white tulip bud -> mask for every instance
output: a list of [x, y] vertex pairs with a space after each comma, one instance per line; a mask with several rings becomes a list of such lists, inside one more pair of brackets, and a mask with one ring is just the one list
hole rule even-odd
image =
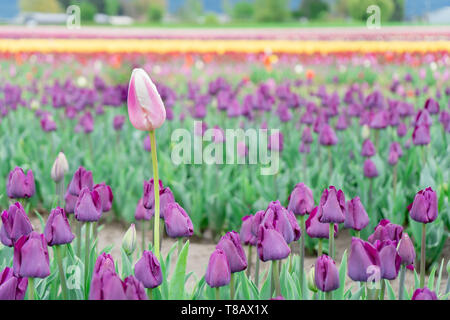
[[64, 176], [68, 171], [69, 168], [67, 160], [64, 154], [65, 153], [60, 152], [57, 157], [52, 167], [51, 174], [52, 179], [56, 182], [60, 182], [64, 177]]
[[130, 255], [135, 251], [136, 247], [136, 231], [135, 224], [131, 224], [130, 228], [127, 231], [124, 236], [122, 240], [122, 248], [128, 256], [129, 255]]

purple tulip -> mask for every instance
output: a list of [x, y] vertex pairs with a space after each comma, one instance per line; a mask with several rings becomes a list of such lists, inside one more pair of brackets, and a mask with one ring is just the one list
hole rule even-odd
[[4, 211], [1, 216], [2, 224], [0, 231], [0, 239], [3, 245], [7, 246], [12, 247], [17, 240], [23, 236], [30, 234], [33, 230], [31, 223], [25, 211], [20, 203], [16, 201], [16, 203], [10, 206], [9, 209]]
[[73, 195], [72, 195], [67, 191], [64, 198], [65, 202], [65, 205], [64, 209], [67, 215], [68, 214], [73, 214], [75, 209], [76, 201], [77, 203], [78, 197]]
[[344, 225], [345, 228], [351, 228], [355, 230], [359, 231], [365, 228], [369, 223], [369, 218], [367, 213], [358, 196], [347, 202]]
[[430, 127], [432, 124], [432, 119], [429, 113], [426, 109], [422, 109], [418, 111], [414, 120], [414, 126], [425, 126]]
[[87, 111], [80, 119], [79, 121], [79, 125], [81, 126], [85, 134], [91, 133], [94, 129], [94, 119], [91, 113], [92, 112]]
[[424, 190], [420, 190], [416, 195], [413, 202], [408, 206], [409, 213], [411, 218], [418, 222], [425, 223], [430, 223], [434, 221], [437, 217], [438, 213], [437, 198], [436, 192], [431, 189], [433, 188], [429, 187]]
[[214, 252], [210, 256], [205, 276], [205, 280], [209, 286], [213, 288], [218, 287], [225, 286], [229, 284], [231, 279], [231, 272], [230, 265], [228, 261], [227, 257], [224, 251], [216, 248]]
[[145, 288], [142, 283], [133, 276], [131, 275], [124, 279], [125, 290], [125, 294], [127, 298], [127, 300], [148, 300], [147, 293], [146, 295]]
[[378, 176], [378, 171], [375, 164], [371, 159], [367, 158], [364, 163], [363, 172], [364, 172], [364, 176], [368, 178], [373, 178]]
[[303, 215], [308, 214], [314, 209], [314, 201], [312, 192], [310, 188], [303, 183], [298, 183], [294, 188], [288, 199], [289, 203], [287, 209], [292, 212], [296, 215], [305, 216]]
[[139, 199], [139, 200], [135, 210], [135, 219], [138, 220], [149, 220], [152, 218], [153, 214], [151, 210], [145, 208], [143, 204], [143, 198]]
[[106, 253], [102, 253], [102, 254], [98, 256], [96, 262], [94, 266], [93, 275], [99, 274], [100, 273], [106, 270], [111, 270], [109, 271], [115, 272], [115, 266], [114, 261], [111, 255]]
[[435, 100], [432, 98], [428, 98], [425, 103], [424, 108], [425, 109], [431, 114], [429, 115], [438, 114], [440, 110], [440, 108], [439, 103]]
[[371, 128], [376, 129], [383, 129], [387, 127], [389, 123], [389, 114], [387, 110], [382, 110], [371, 114], [369, 125]]
[[57, 128], [56, 124], [50, 116], [45, 116], [41, 118], [40, 123], [41, 127], [44, 132], [49, 132], [56, 131]]
[[378, 271], [381, 277], [381, 264], [379, 255], [377, 249], [373, 245], [358, 238], [352, 236], [352, 240], [350, 252], [348, 260], [348, 276], [354, 281], [359, 281], [366, 282], [370, 276]]
[[107, 213], [110, 209], [111, 210], [113, 198], [113, 194], [110, 186], [106, 185], [103, 181], [102, 183], [98, 184], [95, 185], [93, 189], [97, 191], [100, 197], [102, 205], [102, 211]]
[[255, 246], [257, 243], [257, 237], [253, 235], [251, 231], [254, 217], [253, 215], [247, 215], [242, 218], [242, 221], [240, 233], [240, 238], [242, 242], [246, 245], [250, 245]]
[[12, 199], [14, 198], [18, 199], [19, 198], [28, 198], [32, 197], [35, 193], [35, 185], [34, 176], [32, 170], [29, 170], [26, 175], [21, 167], [17, 167], [9, 173], [7, 184], [6, 188], [8, 197]]
[[123, 115], [116, 115], [113, 120], [113, 127], [115, 131], [119, 131], [123, 129], [122, 128], [124, 124], [126, 117]]
[[406, 135], [408, 130], [408, 129], [405, 123], [401, 122], [397, 127], [397, 135], [400, 137], [402, 137]]
[[89, 300], [126, 300], [127, 296], [125, 292], [125, 285], [115, 271], [110, 269], [105, 269], [96, 273], [94, 272], [90, 286]]
[[301, 139], [303, 143], [307, 144], [311, 144], [313, 141], [313, 139], [310, 128], [307, 126], [305, 126], [302, 133], [302, 137]]
[[338, 289], [340, 285], [339, 277], [339, 273], [335, 263], [333, 259], [328, 256], [324, 254], [317, 259], [315, 266], [314, 274], [315, 278], [315, 284], [319, 290], [325, 292], [329, 292]]
[[281, 205], [281, 204], [278, 200], [270, 203], [264, 214], [264, 219], [262, 220], [262, 224], [269, 228], [273, 228], [279, 232], [283, 237], [288, 244], [299, 239], [301, 234], [301, 231], [296, 219], [292, 212], [289, 211]]
[[396, 142], [392, 142], [389, 149], [391, 151], [393, 151], [397, 153], [398, 157], [402, 157], [403, 155], [403, 151], [401, 146], [400, 143]]
[[84, 167], [80, 166], [79, 168], [74, 174], [69, 186], [68, 191], [71, 195], [75, 196], [79, 196], [80, 193], [82, 189], [86, 187], [90, 190], [94, 189], [93, 188], [93, 178], [92, 173], [91, 171], [87, 171]]
[[341, 114], [338, 119], [336, 125], [336, 130], [345, 130], [349, 126], [346, 114], [342, 113]]
[[330, 186], [329, 188], [324, 190], [321, 197], [319, 205], [318, 216], [320, 223], [341, 223], [345, 221], [345, 196], [341, 189], [338, 192], [334, 186]]
[[[160, 190], [160, 218], [165, 219], [165, 214], [167, 210], [168, 205], [175, 202], [174, 196], [170, 188], [169, 187], [165, 187], [161, 189]], [[154, 216], [154, 208], [151, 209], [153, 214]]]
[[231, 273], [239, 272], [247, 268], [247, 261], [243, 247], [242, 247], [240, 238], [238, 232], [232, 231], [227, 233], [221, 238], [216, 247], [216, 249], [222, 250], [225, 254], [229, 263], [230, 267]]
[[412, 136], [412, 141], [414, 145], [427, 145], [429, 144], [431, 139], [430, 136], [430, 127], [425, 125], [418, 125], [420, 126], [415, 126]]
[[0, 274], [0, 300], [23, 300], [28, 286], [28, 279], [14, 276], [13, 269], [6, 267]]
[[308, 144], [306, 144], [302, 142], [299, 147], [299, 152], [303, 154], [309, 154], [310, 152], [310, 145]]
[[95, 190], [91, 191], [85, 186], [81, 191], [75, 206], [74, 212], [76, 220], [87, 222], [97, 221], [100, 219], [102, 212], [102, 204], [101, 199], [99, 193]]
[[154, 254], [150, 251], [145, 250], [141, 258], [135, 265], [134, 270], [135, 276], [138, 280], [142, 282], [145, 288], [150, 288], [152, 289], [159, 286], [162, 282], [162, 274], [160, 264], [158, 260]]
[[193, 235], [193, 226], [192, 222], [190, 218], [183, 208], [176, 202], [173, 202], [166, 205], [164, 217], [166, 230], [168, 236], [172, 238], [189, 237]]
[[362, 145], [362, 149], [361, 154], [363, 157], [370, 157], [374, 156], [376, 152], [375, 147], [371, 141], [370, 139], [366, 139], [363, 143]]
[[382, 279], [394, 280], [397, 276], [400, 268], [401, 262], [401, 258], [398, 254], [396, 248], [396, 242], [389, 240], [385, 240], [383, 241], [377, 240], [374, 245], [378, 252], [380, 260], [381, 274]]
[[257, 247], [259, 258], [264, 262], [270, 260], [280, 260], [285, 258], [289, 255], [291, 251], [282, 234], [273, 228], [267, 227], [264, 223], [259, 226]]
[[390, 150], [388, 157], [388, 163], [393, 166], [397, 164], [398, 163], [399, 155], [394, 150]]
[[398, 247], [398, 253], [401, 259], [401, 263], [405, 265], [410, 265], [414, 264], [415, 259], [416, 255], [415, 251], [414, 246], [410, 238], [406, 232], [403, 232], [401, 239], [399, 242]]
[[64, 209], [57, 207], [56, 209], [52, 209], [46, 225], [44, 231], [45, 238], [49, 246], [60, 245], [64, 244], [71, 243], [75, 236], [71, 231], [70, 225], [66, 215]]
[[14, 250], [13, 267], [15, 275], [21, 277], [44, 278], [50, 275], [50, 271], [48, 250], [44, 235], [34, 231], [27, 235], [22, 236], [14, 245]]
[[425, 286], [422, 290], [421, 288], [415, 290], [412, 297], [412, 300], [438, 300], [437, 296], [435, 292], [430, 290], [426, 287]]
[[[155, 197], [154, 190], [154, 181], [152, 177], [149, 181], [144, 181], [144, 190], [143, 203], [145, 208], [151, 210], [149, 209], [154, 209], [154, 204], [155, 200], [154, 195]], [[163, 190], [163, 185], [161, 180], [159, 180], [159, 190]]]
[[321, 145], [329, 146], [336, 145], [338, 141], [338, 139], [333, 129], [329, 125], [325, 123], [320, 130], [319, 141]]
[[392, 223], [387, 219], [382, 219], [379, 223], [374, 229], [374, 233], [368, 237], [368, 241], [373, 244], [378, 240], [384, 241], [387, 240], [391, 240], [397, 244], [400, 240], [402, 236], [403, 231], [403, 227]]
[[[308, 218], [305, 222], [306, 232], [311, 238], [323, 238], [328, 239], [329, 237], [329, 223], [322, 223], [319, 221], [318, 214], [318, 206], [313, 209]], [[334, 236], [336, 237], [338, 230], [338, 224], [334, 224]]]
[[274, 151], [282, 152], [284, 143], [283, 145], [284, 138], [282, 133], [280, 132], [277, 132], [273, 133], [269, 136], [268, 147], [269, 150]]

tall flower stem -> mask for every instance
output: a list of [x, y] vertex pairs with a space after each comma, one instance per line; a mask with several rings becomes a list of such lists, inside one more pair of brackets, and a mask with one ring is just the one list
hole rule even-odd
[[259, 273], [260, 261], [257, 253], [256, 255], [255, 272], [255, 284], [258, 289], [259, 283]]
[[220, 297], [220, 287], [216, 287], [215, 290], [215, 296], [216, 300], [221, 300]]
[[276, 297], [280, 296], [281, 294], [280, 279], [279, 277], [278, 264], [276, 260], [273, 260], [272, 263], [272, 275], [274, 282]]
[[420, 270], [420, 287], [423, 288], [425, 283], [425, 274], [426, 256], [426, 223], [422, 224], [422, 232], [421, 247], [421, 251]]
[[400, 271], [399, 282], [399, 291], [398, 298], [399, 300], [403, 300], [404, 292], [405, 274], [406, 269], [405, 265], [401, 265]]
[[234, 273], [231, 273], [230, 282], [229, 287], [230, 285], [230, 299], [232, 300], [234, 299], [235, 291], [235, 278]]
[[153, 290], [152, 288], [148, 288], [147, 291], [147, 293], [149, 300], [153, 300]]
[[144, 220], [141, 220], [141, 236], [142, 236], [141, 240], [142, 252], [145, 250], [146, 250], [145, 238], [146, 220], [142, 219]]
[[360, 232], [358, 229], [355, 233], [355, 237], [360, 238]]
[[319, 258], [322, 254], [323, 249], [322, 251], [323, 244], [321, 243], [323, 242], [322, 238], [319, 238], [318, 241], [318, 256]]
[[81, 221], [75, 220], [73, 221], [76, 221], [76, 231], [77, 245], [76, 249], [77, 255], [79, 258], [81, 255], [81, 231], [82, 225]]
[[[89, 265], [89, 261], [90, 241], [90, 228], [91, 224], [90, 222], [86, 222], [85, 227], [85, 272], [85, 288], [87, 288], [88, 281]], [[87, 289], [86, 292], [87, 294]]]
[[67, 298], [67, 287], [64, 270], [63, 268], [62, 259], [61, 249], [60, 245], [55, 245], [54, 248], [55, 254], [57, 261], [60, 276], [61, 288], [62, 293], [62, 297], [65, 301]]
[[252, 263], [251, 259], [252, 257], [252, 247], [250, 244], [248, 247], [247, 259], [248, 263], [248, 267], [246, 273], [247, 273], [247, 277], [250, 277], [251, 273], [251, 269]]
[[385, 294], [386, 282], [385, 282], [386, 280], [385, 279], [381, 279], [381, 288], [380, 293], [379, 300], [384, 300]]
[[155, 135], [155, 131], [151, 130], [149, 133], [151, 145], [151, 153], [152, 157], [154, 189], [155, 206], [154, 225], [154, 247], [156, 258], [160, 260], [160, 239], [159, 235], [160, 211], [159, 187], [158, 165], [157, 160], [156, 140]]
[[329, 226], [329, 252], [328, 252], [330, 257], [334, 260], [335, 259], [334, 244], [334, 223], [330, 223]]
[[332, 155], [331, 146], [329, 146], [328, 148], [327, 146], [328, 152], [328, 156], [329, 172], [329, 177], [333, 176], [332, 175], [333, 169], [332, 159]]
[[301, 235], [299, 241], [300, 239], [300, 267], [299, 265], [300, 286], [302, 294], [303, 295], [305, 294], [305, 290], [304, 271], [304, 267], [305, 247], [305, 216], [300, 216], [300, 221]]
[[34, 278], [30, 277], [29, 279], [28, 277], [28, 300], [34, 300]]
[[397, 176], [397, 165], [394, 165], [393, 168], [393, 197], [395, 203], [396, 192]]
[[58, 201], [58, 205], [61, 207], [64, 207], [64, 179], [60, 181], [55, 183], [55, 189], [57, 196]]

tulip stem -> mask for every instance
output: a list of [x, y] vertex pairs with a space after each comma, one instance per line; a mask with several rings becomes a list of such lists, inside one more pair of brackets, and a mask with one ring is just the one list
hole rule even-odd
[[145, 238], [145, 231], [146, 227], [145, 224], [146, 220], [142, 220], [141, 222], [142, 236], [141, 242], [142, 248], [142, 253], [145, 249], [146, 251]]
[[394, 204], [395, 202], [396, 192], [397, 176], [397, 167], [396, 163], [393, 167], [393, 194]]
[[304, 271], [304, 267], [305, 247], [305, 216], [303, 215], [304, 216], [300, 216], [300, 226], [301, 230], [300, 243], [300, 264], [299, 268], [300, 274], [299, 272], [300, 280], [300, 285], [302, 296], [302, 298], [305, 294], [305, 290]]
[[90, 222], [86, 222], [85, 227], [85, 288], [86, 296], [88, 293], [87, 287], [88, 283], [89, 261], [90, 241], [90, 228], [91, 224]]
[[251, 269], [252, 261], [251, 262], [252, 254], [252, 246], [250, 245], [248, 245], [248, 251], [247, 255], [248, 267], [246, 273], [247, 273], [247, 277], [250, 277], [251, 273]]
[[28, 300], [34, 300], [34, 278], [30, 277], [28, 279]]
[[230, 282], [229, 287], [230, 285], [230, 299], [232, 300], [234, 299], [235, 291], [235, 284], [234, 273], [231, 273]]
[[215, 296], [216, 300], [221, 300], [220, 297], [220, 287], [216, 287], [215, 290]]
[[279, 273], [277, 260], [273, 260], [272, 263], [272, 274], [274, 282], [275, 287], [276, 297], [281, 296], [281, 291]]
[[385, 281], [386, 281], [385, 279], [381, 279], [381, 288], [380, 293], [379, 300], [384, 300], [385, 294], [385, 289], [386, 285]]
[[328, 300], [332, 300], [332, 291], [328, 291], [330, 292], [326, 292], [325, 295], [325, 299]]
[[54, 248], [55, 254], [57, 261], [60, 277], [61, 287], [63, 301], [67, 299], [67, 288], [65, 276], [62, 261], [61, 249], [60, 245], [55, 245]]
[[319, 238], [318, 241], [318, 256], [319, 258], [322, 254], [322, 249], [323, 251], [322, 246], [323, 246], [322, 242], [322, 238]]
[[153, 300], [153, 290], [152, 288], [148, 288], [147, 291], [148, 296], [149, 300]]
[[81, 221], [75, 220], [73, 221], [76, 221], [76, 228], [77, 246], [77, 256], [80, 257], [81, 255], [81, 227], [82, 229]]
[[358, 229], [355, 233], [355, 237], [360, 238], [360, 232]]
[[332, 155], [331, 146], [330, 146], [326, 149], [328, 149], [328, 154], [329, 170], [329, 177], [331, 178], [333, 170], [332, 159]]
[[398, 298], [399, 300], [403, 300], [404, 294], [404, 286], [406, 269], [405, 265], [401, 265], [400, 271], [399, 284], [399, 291]]
[[159, 261], [160, 257], [160, 241], [159, 234], [160, 212], [159, 186], [158, 166], [157, 157], [155, 131], [151, 130], [149, 133], [151, 145], [151, 153], [152, 157], [154, 189], [155, 206], [154, 225], [154, 248], [156, 257]]
[[335, 256], [334, 249], [334, 223], [330, 223], [329, 226], [329, 251], [328, 253], [330, 257], [334, 260]]
[[255, 271], [255, 284], [258, 289], [259, 287], [259, 272], [260, 262], [259, 257], [257, 252], [256, 256]]
[[420, 270], [420, 288], [423, 288], [425, 283], [425, 275], [426, 255], [426, 225], [424, 222], [422, 225], [422, 232], [421, 247], [421, 251]]
[[55, 183], [56, 190], [58, 202], [58, 205], [63, 208], [64, 206], [64, 180], [62, 180], [60, 181]]

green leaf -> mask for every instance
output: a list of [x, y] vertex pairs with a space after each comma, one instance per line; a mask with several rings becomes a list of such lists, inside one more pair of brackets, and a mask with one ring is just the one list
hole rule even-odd
[[396, 300], [396, 296], [394, 291], [391, 285], [390, 281], [386, 280], [384, 280], [386, 285], [388, 296], [390, 300]]
[[442, 275], [444, 267], [444, 257], [441, 261], [440, 269], [439, 270], [438, 277], [436, 285], [436, 292], [439, 296], [439, 293], [441, 289], [441, 283]]
[[362, 294], [365, 289], [364, 285], [363, 287], [362, 285], [350, 298], [350, 300], [359, 300]]
[[173, 299], [177, 300], [184, 299], [184, 291], [185, 281], [186, 269], [187, 259], [189, 247], [189, 239], [183, 247], [178, 257], [173, 276], [170, 281], [169, 294], [169, 299]]
[[347, 268], [347, 250], [345, 250], [342, 257], [341, 264], [339, 270], [339, 276], [340, 284], [339, 288], [335, 291], [334, 298], [334, 299], [338, 300], [342, 300], [344, 297], [345, 283]]
[[132, 262], [131, 262], [129, 257], [123, 249], [121, 248], [122, 267], [122, 278], [125, 278], [133, 274]]
[[429, 276], [428, 281], [428, 287], [432, 292], [434, 289], [434, 281], [436, 270], [437, 265], [435, 264], [432, 269]]

